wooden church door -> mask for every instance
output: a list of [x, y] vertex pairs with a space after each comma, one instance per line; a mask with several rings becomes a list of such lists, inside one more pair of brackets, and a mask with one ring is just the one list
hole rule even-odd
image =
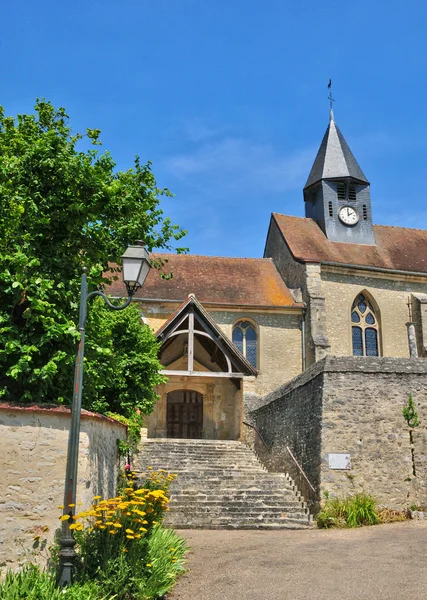
[[203, 420], [203, 395], [195, 391], [177, 390], [167, 394], [167, 438], [198, 439], [202, 438]]

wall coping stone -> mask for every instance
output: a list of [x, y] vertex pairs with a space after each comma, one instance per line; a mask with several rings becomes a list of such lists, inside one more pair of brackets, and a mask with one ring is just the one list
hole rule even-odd
[[326, 373], [353, 373], [376, 374], [382, 373], [401, 374], [412, 374], [427, 375], [427, 360], [424, 358], [401, 358], [379, 357], [341, 357], [328, 356], [310, 366], [308, 369], [296, 377], [263, 397], [260, 401], [260, 406], [250, 412], [255, 413], [268, 404], [282, 398], [293, 390], [305, 385], [309, 382], [317, 377]]
[[[38, 413], [50, 413], [60, 415], [69, 415], [71, 412], [71, 408], [66, 406], [61, 406], [53, 404], [40, 405], [38, 404], [28, 404], [16, 402], [0, 402], [0, 411], [14, 411], [18, 412], [22, 411]], [[87, 409], [81, 409], [81, 417], [89, 419], [103, 420], [120, 426], [127, 429], [126, 425], [115, 419], [102, 414], [86, 410]]]

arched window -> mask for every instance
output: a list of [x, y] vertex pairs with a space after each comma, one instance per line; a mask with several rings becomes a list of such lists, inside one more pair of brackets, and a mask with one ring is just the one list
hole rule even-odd
[[257, 334], [254, 325], [248, 321], [240, 321], [234, 325], [232, 336], [232, 342], [248, 361], [255, 367], [257, 366]]
[[354, 356], [379, 356], [379, 329], [378, 318], [373, 307], [364, 294], [359, 294], [353, 304], [351, 313], [352, 331], [352, 347]]

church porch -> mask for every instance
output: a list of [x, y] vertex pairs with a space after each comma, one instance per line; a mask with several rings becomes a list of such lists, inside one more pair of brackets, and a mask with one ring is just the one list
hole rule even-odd
[[194, 376], [171, 376], [166, 384], [160, 386], [157, 391], [160, 397], [153, 412], [147, 419], [148, 438], [168, 438], [238, 440], [240, 436], [243, 395], [241, 381], [224, 377]]
[[241, 435], [243, 391], [243, 376], [256, 376], [256, 370], [222, 332], [196, 299], [194, 295], [190, 295], [186, 301], [156, 334], [161, 343], [159, 355], [167, 381], [158, 388], [159, 400], [152, 415], [147, 419], [148, 437], [163, 438], [238, 440]]

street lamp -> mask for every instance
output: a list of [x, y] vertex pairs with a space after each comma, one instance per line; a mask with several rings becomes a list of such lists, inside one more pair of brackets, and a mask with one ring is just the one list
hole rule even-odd
[[137, 241], [135, 246], [129, 246], [121, 258], [123, 265], [123, 280], [127, 289], [128, 297], [122, 306], [113, 306], [105, 294], [99, 291], [88, 293], [86, 269], [82, 270], [79, 321], [80, 342], [78, 347], [75, 368], [73, 397], [67, 455], [67, 461], [65, 483], [63, 516], [68, 515], [68, 519], [63, 521], [59, 555], [60, 562], [59, 573], [59, 583], [61, 587], [71, 584], [76, 553], [74, 548], [75, 541], [69, 527], [72, 522], [75, 513], [77, 478], [81, 406], [83, 382], [83, 368], [85, 333], [85, 325], [87, 314], [87, 302], [91, 298], [99, 295], [112, 310], [122, 310], [129, 306], [134, 294], [143, 284], [151, 267], [151, 264], [148, 253], [142, 241]]

